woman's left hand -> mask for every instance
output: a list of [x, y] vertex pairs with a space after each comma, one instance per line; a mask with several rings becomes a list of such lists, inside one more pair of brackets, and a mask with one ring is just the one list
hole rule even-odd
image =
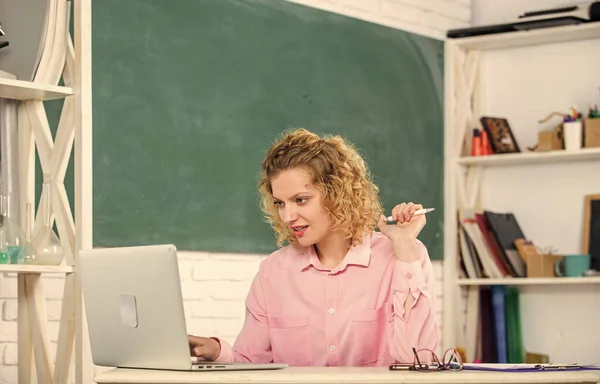
[[378, 223], [378, 227], [382, 233], [386, 236], [393, 242], [416, 241], [417, 237], [427, 221], [424, 214], [413, 216], [415, 211], [423, 208], [422, 205], [410, 203], [402, 203], [397, 205], [393, 208], [391, 216], [396, 220], [396, 224], [387, 224], [384, 215], [381, 216]]

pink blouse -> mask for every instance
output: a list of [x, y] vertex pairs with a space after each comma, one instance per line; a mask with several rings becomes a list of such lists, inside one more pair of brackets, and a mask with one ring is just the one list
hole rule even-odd
[[[295, 366], [385, 366], [395, 362], [414, 362], [412, 347], [436, 350], [438, 339], [434, 304], [435, 299], [433, 270], [426, 247], [418, 240], [419, 260], [411, 263], [397, 261], [391, 241], [380, 232], [373, 232], [370, 236], [366, 236], [361, 244], [350, 249], [340, 265], [333, 269], [326, 268], [319, 260], [313, 247], [300, 249], [288, 246], [274, 252], [263, 261], [253, 281], [247, 298], [245, 323], [232, 348], [226, 341], [220, 340], [221, 352], [216, 361], [226, 361], [264, 363], [268, 362], [285, 363]], [[404, 319], [404, 306], [409, 293], [415, 300], [408, 317]]]

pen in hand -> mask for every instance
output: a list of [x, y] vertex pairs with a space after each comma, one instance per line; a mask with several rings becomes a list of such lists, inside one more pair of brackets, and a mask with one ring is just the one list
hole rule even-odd
[[[425, 209], [416, 210], [414, 214], [411, 216], [414, 216], [428, 213], [433, 211], [436, 208], [423, 208]], [[396, 222], [396, 220], [391, 216], [389, 216], [385, 218], [386, 224], [395, 224]]]

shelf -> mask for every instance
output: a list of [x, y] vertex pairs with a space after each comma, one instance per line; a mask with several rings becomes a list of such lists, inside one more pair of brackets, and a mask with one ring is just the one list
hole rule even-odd
[[64, 98], [73, 94], [72, 88], [59, 86], [48, 85], [19, 80], [3, 78], [0, 78], [0, 98], [3, 98], [17, 100], [37, 100], [44, 101]]
[[572, 162], [577, 161], [600, 160], [600, 148], [583, 148], [576, 151], [569, 151], [561, 150], [542, 152], [532, 152], [509, 154], [501, 154], [482, 156], [464, 157], [457, 159], [458, 164], [465, 165], [498, 166], [535, 164], [544, 163]]
[[580, 284], [600, 284], [600, 277], [592, 276], [594, 277], [574, 277], [540, 278], [518, 278], [496, 279], [458, 279], [458, 285], [464, 286], [499, 285], [557, 285]]
[[36, 265], [30, 265], [8, 264], [0, 264], [0, 272], [15, 273], [69, 273], [73, 272], [73, 267], [69, 266], [58, 266]]
[[510, 32], [462, 38], [450, 39], [446, 40], [453, 43], [460, 48], [483, 50], [489, 50], [547, 44], [589, 39], [600, 38], [600, 22], [593, 22], [584, 24], [573, 25], [522, 31]]

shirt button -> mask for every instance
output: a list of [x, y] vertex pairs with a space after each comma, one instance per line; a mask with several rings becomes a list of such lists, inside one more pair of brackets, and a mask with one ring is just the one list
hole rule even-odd
[[407, 273], [406, 277], [408, 278], [406, 279], [411, 279], [412, 278], [412, 274], [411, 273]]
[[329, 314], [334, 314], [335, 313], [335, 309], [333, 308], [331, 308], [328, 310]]
[[336, 348], [334, 345], [330, 346], [329, 348], [331, 352], [335, 352]]

